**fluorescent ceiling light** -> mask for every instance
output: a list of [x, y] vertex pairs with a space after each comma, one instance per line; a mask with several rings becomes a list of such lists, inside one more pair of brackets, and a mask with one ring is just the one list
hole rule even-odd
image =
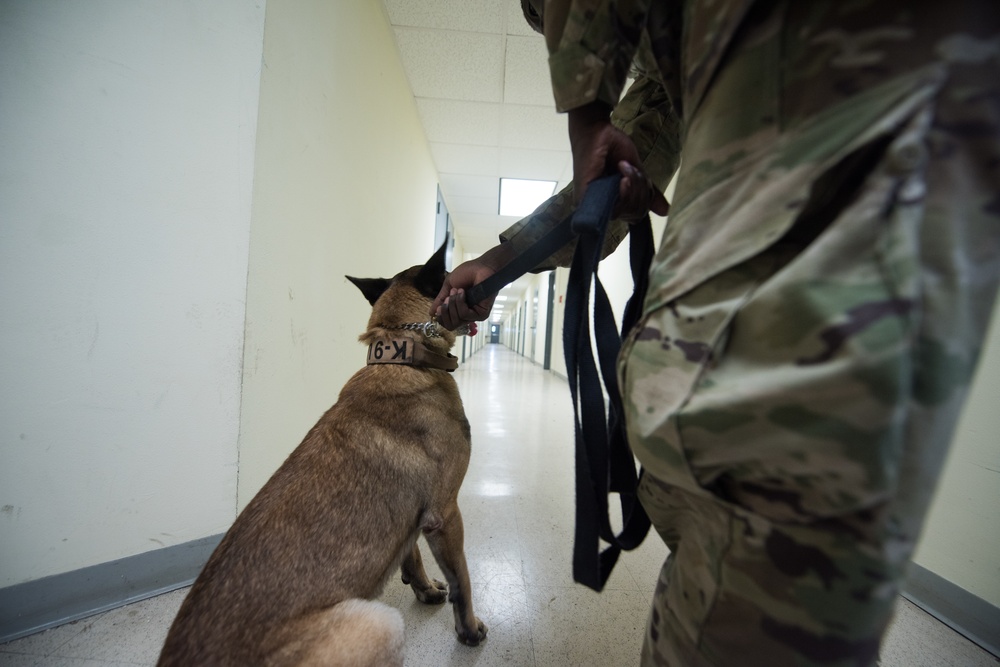
[[557, 182], [536, 180], [501, 178], [500, 183], [499, 214], [505, 216], [524, 216], [530, 214], [543, 202], [553, 194]]
[[508, 297], [504, 295], [499, 295], [495, 297], [495, 301], [499, 302], [503, 302], [508, 300]]

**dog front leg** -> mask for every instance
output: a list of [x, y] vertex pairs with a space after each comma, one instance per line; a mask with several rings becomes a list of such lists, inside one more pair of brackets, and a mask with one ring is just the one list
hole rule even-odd
[[446, 583], [429, 578], [424, 568], [419, 547], [415, 542], [412, 548], [401, 564], [401, 576], [404, 584], [409, 584], [420, 602], [427, 604], [440, 604], [446, 602], [448, 590]]
[[439, 527], [425, 532], [425, 536], [438, 564], [446, 578], [450, 589], [449, 600], [453, 604], [456, 632], [461, 643], [471, 646], [477, 646], [486, 636], [488, 627], [474, 615], [469, 575], [464, 552], [464, 528], [460, 511], [457, 504], [447, 511]]

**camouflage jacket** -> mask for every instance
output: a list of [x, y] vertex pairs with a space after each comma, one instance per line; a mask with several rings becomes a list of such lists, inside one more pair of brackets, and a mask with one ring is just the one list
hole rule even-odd
[[[962, 32], [968, 12], [995, 13], [981, 2], [961, 11], [952, 5], [891, 0], [855, 3], [760, 0], [638, 0], [614, 3], [607, 0], [550, 0], [546, 3], [545, 32], [556, 107], [564, 111], [595, 100], [616, 102], [633, 63], [659, 85], [677, 121], [670, 125], [676, 136], [658, 144], [662, 164], [676, 164], [683, 147], [683, 159], [669, 221], [652, 269], [647, 311], [752, 256], [784, 236], [801, 211], [817, 178], [857, 149], [893, 133], [937, 95], [946, 80], [949, 60], [989, 57], [990, 44], [948, 37]], [[542, 209], [501, 236], [517, 242], [553, 223]], [[891, 157], [902, 162], [922, 159], [916, 153]]]

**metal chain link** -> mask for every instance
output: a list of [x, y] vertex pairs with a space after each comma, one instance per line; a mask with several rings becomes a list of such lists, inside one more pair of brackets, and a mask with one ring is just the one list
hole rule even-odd
[[396, 329], [420, 331], [424, 335], [430, 338], [438, 338], [442, 337], [438, 330], [438, 326], [435, 322], [430, 321], [422, 323], [409, 323], [393, 327], [384, 327], [387, 329]]

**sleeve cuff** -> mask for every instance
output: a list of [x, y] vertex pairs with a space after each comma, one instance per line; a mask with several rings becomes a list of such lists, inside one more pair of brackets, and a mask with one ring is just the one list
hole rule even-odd
[[557, 111], [565, 112], [595, 101], [601, 101], [613, 108], [618, 101], [618, 91], [613, 83], [608, 81], [608, 66], [602, 58], [578, 44], [569, 45], [550, 55], [549, 64], [551, 80]]

